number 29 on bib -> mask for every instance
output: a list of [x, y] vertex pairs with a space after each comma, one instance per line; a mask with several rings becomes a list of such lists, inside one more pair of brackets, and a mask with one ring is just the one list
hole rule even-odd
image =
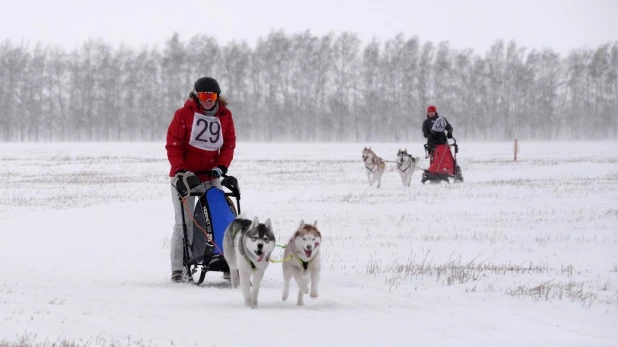
[[195, 112], [194, 116], [192, 130], [189, 143], [191, 145], [198, 148], [209, 151], [215, 151], [221, 148], [223, 144], [222, 128], [219, 118], [211, 116], [206, 116]]

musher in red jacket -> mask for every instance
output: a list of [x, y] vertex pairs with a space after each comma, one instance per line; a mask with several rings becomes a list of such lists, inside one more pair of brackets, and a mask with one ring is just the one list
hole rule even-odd
[[[236, 144], [235, 130], [231, 112], [226, 108], [227, 102], [224, 98], [220, 96], [221, 90], [216, 80], [210, 77], [202, 77], [195, 82], [194, 87], [184, 105], [176, 111], [168, 128], [166, 145], [167, 155], [171, 166], [169, 174], [172, 180], [172, 198], [175, 214], [175, 223], [171, 243], [171, 258], [172, 280], [177, 281], [181, 280], [183, 265], [183, 232], [181, 211], [183, 207], [178, 197], [178, 191], [174, 188], [179, 178], [199, 171], [208, 173], [197, 175], [202, 184], [193, 190], [204, 191], [213, 186], [220, 187], [220, 177], [226, 173], [232, 161]], [[192, 241], [193, 229], [193, 223], [186, 223], [188, 239]], [[193, 209], [195, 197], [187, 196], [188, 204]], [[230, 275], [226, 273], [224, 277]]]

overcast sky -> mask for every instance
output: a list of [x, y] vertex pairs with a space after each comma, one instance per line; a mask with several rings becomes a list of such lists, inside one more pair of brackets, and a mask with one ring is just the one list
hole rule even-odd
[[284, 29], [288, 34], [302, 32], [308, 29], [315, 35], [347, 31], [357, 33], [365, 43], [374, 37], [381, 40], [392, 38], [400, 32], [407, 38], [417, 34], [421, 41], [439, 42], [447, 39], [455, 49], [470, 48], [483, 54], [496, 39], [514, 40], [520, 45], [531, 48], [549, 47], [563, 54], [574, 48], [595, 47], [609, 41], [618, 41], [618, 0], [368, 0], [181, 0], [102, 0], [98, 1], [76, 0], [0, 0], [0, 41], [58, 44], [70, 49], [79, 45], [89, 38], [100, 38], [116, 46], [123, 42], [130, 45], [160, 45], [176, 31], [184, 42], [197, 33], [211, 35], [221, 43], [244, 40], [253, 46], [259, 36], [266, 37], [271, 30]]

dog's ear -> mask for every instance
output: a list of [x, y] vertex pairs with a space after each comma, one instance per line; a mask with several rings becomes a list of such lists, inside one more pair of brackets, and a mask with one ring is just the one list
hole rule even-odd
[[259, 225], [259, 221], [257, 216], [255, 217], [254, 218], [254, 219], [252, 223], [251, 228], [254, 228], [258, 226]]
[[305, 224], [304, 219], [301, 219], [300, 224], [298, 228], [301, 229], [304, 225]]
[[316, 227], [317, 227], [317, 220], [315, 221], [314, 222], [313, 226]]
[[265, 223], [265, 226], [272, 231], [272, 226], [270, 218], [268, 218]]

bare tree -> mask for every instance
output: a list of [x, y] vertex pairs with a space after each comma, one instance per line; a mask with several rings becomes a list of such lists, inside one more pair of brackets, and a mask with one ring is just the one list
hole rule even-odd
[[421, 44], [416, 36], [407, 39], [401, 34], [383, 42], [373, 39], [364, 45], [354, 33], [329, 34], [317, 37], [308, 31], [291, 35], [279, 30], [259, 39], [254, 48], [243, 42], [220, 44], [208, 35], [195, 35], [185, 42], [174, 32], [162, 48], [121, 46], [116, 48], [100, 40], [89, 40], [74, 50], [66, 52], [61, 48], [41, 45], [14, 44], [7, 40], [0, 44], [0, 141], [78, 140], [96, 141], [137, 140], [163, 141], [173, 112], [185, 102], [196, 78], [210, 75], [220, 81], [224, 96], [230, 99], [239, 138], [245, 140], [274, 141], [404, 141], [421, 139], [420, 129], [427, 105], [433, 104], [454, 123], [457, 135], [469, 140], [509, 140], [513, 137], [548, 140], [559, 139], [615, 139], [618, 135], [618, 42], [610, 42], [595, 48], [574, 50], [563, 58], [551, 49], [529, 51], [513, 42], [496, 41], [487, 52], [456, 51], [446, 42]]
[[357, 65], [357, 58], [360, 46], [360, 41], [356, 34], [347, 33], [343, 33], [335, 38], [333, 45], [333, 90], [330, 91], [331, 97], [329, 101], [330, 110], [330, 116], [325, 121], [333, 131], [334, 139], [338, 141], [346, 140], [351, 134], [348, 129], [355, 129], [351, 126], [355, 120], [351, 112], [353, 99], [356, 88], [355, 88]]

